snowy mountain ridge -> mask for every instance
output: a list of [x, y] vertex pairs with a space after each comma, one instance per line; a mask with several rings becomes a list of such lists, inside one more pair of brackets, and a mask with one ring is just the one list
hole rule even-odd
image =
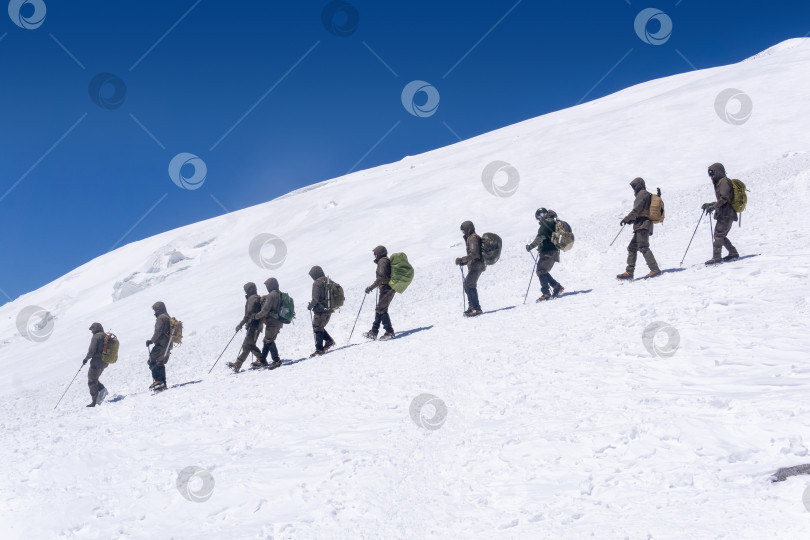
[[[1, 455], [9, 466], [0, 484], [0, 530], [8, 538], [346, 538], [722, 537], [802, 536], [809, 518], [801, 500], [808, 481], [768, 482], [775, 468], [807, 462], [810, 453], [806, 398], [810, 383], [808, 317], [810, 165], [809, 103], [802, 94], [810, 75], [810, 41], [791, 41], [757, 55], [757, 60], [652, 81], [580, 106], [535, 118], [438, 150], [312, 186], [260, 205], [125, 245], [0, 308], [0, 349], [7, 375], [0, 380]], [[310, 360], [314, 342], [305, 307], [312, 283], [306, 272], [317, 263], [346, 290], [346, 307], [334, 316], [328, 330], [344, 346], [374, 272], [370, 250], [378, 244], [407, 253], [417, 272], [413, 285], [391, 305], [391, 319], [401, 338], [388, 343], [360, 343], [373, 315], [367, 298], [350, 346]], [[272, 274], [297, 301], [297, 323], [283, 328], [277, 343], [286, 365], [272, 372], [227, 373], [223, 364], [237, 354], [239, 336], [211, 375], [206, 375], [243, 315], [243, 282], [261, 283]], [[634, 199], [628, 182], [638, 175], [663, 191], [668, 217], [652, 238], [652, 251], [668, 274], [655, 281], [618, 284], [613, 277], [624, 269], [628, 231], [609, 247]], [[752, 190], [743, 220], [729, 235], [746, 259], [708, 269], [710, 232], [699, 206], [715, 197], [705, 169], [717, 160]], [[571, 295], [539, 306], [536, 275], [527, 305], [522, 303], [533, 265], [523, 246], [536, 235], [535, 210], [550, 207], [573, 226], [578, 241], [552, 272]], [[505, 239], [502, 259], [483, 274], [478, 288], [486, 316], [462, 320], [461, 277], [452, 260], [464, 253], [458, 224], [467, 219]], [[101, 377], [113, 402], [87, 410], [86, 370], [81, 372], [57, 411], [51, 409], [85, 356], [92, 321], [99, 321], [121, 338], [121, 359]], [[159, 299], [186, 325], [186, 335], [167, 367], [170, 391], [150, 397], [145, 345], [155, 322], [149, 306]], [[178, 480], [188, 467], [199, 467], [215, 482], [209, 499], [195, 504], [178, 492]], [[28, 306], [39, 306], [54, 316], [41, 342], [24, 338], [16, 321]], [[519, 176], [515, 195], [498, 198], [485, 188], [482, 172], [496, 160], [508, 164], [491, 181], [498, 187]], [[645, 330], [660, 322], [677, 331], [678, 340], [645, 340]], [[447, 411], [436, 430], [423, 427], [436, 411]], [[679, 264], [693, 231], [696, 235], [683, 266]], [[717, 103], [731, 89], [730, 103]]]

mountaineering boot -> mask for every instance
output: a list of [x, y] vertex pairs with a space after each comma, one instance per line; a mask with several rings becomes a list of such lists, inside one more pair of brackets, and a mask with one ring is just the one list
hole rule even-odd
[[324, 345], [323, 350], [325, 352], [327, 352], [334, 347], [336, 343], [335, 342], [331, 337], [327, 337], [327, 341]]
[[740, 258], [739, 254], [735, 253], [734, 254], [730, 254], [722, 258], [723, 262], [728, 262], [736, 260]]
[[551, 298], [552, 297], [548, 294], [544, 294], [536, 300], [537, 303], [550, 300]]
[[647, 278], [652, 278], [660, 276], [663, 273], [659, 270], [653, 270], [648, 273], [648, 274], [644, 276], [645, 280]]
[[160, 381], [152, 381], [154, 382], [150, 385], [149, 390], [154, 389], [158, 386], [162, 384]]
[[316, 349], [309, 357], [312, 358], [312, 357], [321, 356], [325, 354], [324, 351]]
[[382, 337], [381, 335], [380, 340], [388, 340], [393, 339], [396, 337], [393, 331], [391, 332], [386, 332]]
[[705, 265], [709, 266], [714, 265], [721, 264], [723, 261], [724, 263], [723, 259], [719, 258], [713, 258], [705, 262]]
[[377, 338], [378, 333], [372, 330], [362, 334], [363, 337], [370, 340], [375, 341]]
[[473, 311], [472, 305], [463, 312], [463, 316], [468, 317]]
[[91, 404], [86, 405], [86, 407], [95, 407], [95, 401], [93, 402], [89, 403]]
[[236, 363], [232, 362], [226, 362], [226, 367], [230, 368], [234, 373], [238, 373], [240, 370], [240, 368]]
[[161, 381], [157, 381], [151, 388], [154, 392], [159, 392], [167, 389], [166, 383], [165, 383]]
[[97, 397], [95, 401], [95, 404], [100, 405], [105, 399], [108, 394], [108, 392], [106, 388], [102, 388], [99, 392]]
[[266, 360], [262, 360], [260, 359], [251, 363], [251, 369], [260, 369], [268, 367], [269, 365]]
[[632, 281], [633, 279], [633, 274], [628, 272], [623, 273], [616, 276], [618, 280], [625, 280]]
[[281, 366], [282, 364], [280, 360], [275, 360], [266, 367], [270, 370], [271, 370], [275, 369]]
[[555, 298], [559, 297], [565, 290], [562, 286], [558, 284], [558, 285], [554, 286], [552, 292], [552, 296]]

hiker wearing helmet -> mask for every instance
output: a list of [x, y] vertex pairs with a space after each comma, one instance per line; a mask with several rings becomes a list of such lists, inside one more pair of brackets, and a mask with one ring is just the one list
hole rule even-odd
[[[720, 163], [716, 163], [709, 167], [708, 173], [713, 185], [717, 201], [713, 203], [705, 203], [701, 209], [710, 214], [714, 213], [714, 218], [717, 222], [714, 230], [713, 257], [705, 263], [709, 265], [716, 264], [737, 259], [740, 255], [727, 237], [734, 223], [738, 218], [737, 213], [730, 203], [734, 197], [734, 192], [732, 182], [727, 176], [724, 166]], [[727, 249], [728, 253], [727, 257], [721, 257], [723, 246]]]
[[464, 313], [464, 317], [474, 317], [482, 314], [477, 291], [477, 283], [480, 276], [486, 269], [482, 254], [482, 241], [480, 236], [476, 234], [474, 224], [470, 221], [464, 221], [460, 227], [465, 242], [467, 256], [455, 259], [455, 264], [459, 266], [467, 266], [468, 270], [468, 274], [464, 279], [464, 290], [468, 299], [469, 306]]
[[552, 241], [552, 235], [556, 232], [557, 216], [555, 211], [541, 208], [535, 212], [535, 217], [539, 224], [538, 232], [534, 241], [526, 246], [527, 251], [531, 252], [534, 248], [539, 248], [536, 271], [540, 281], [542, 296], [536, 301], [540, 302], [558, 297], [564, 292], [564, 288], [551, 276], [550, 272], [556, 262], [560, 261], [559, 250]]
[[89, 328], [90, 332], [93, 334], [87, 354], [83, 361], [82, 365], [85, 365], [90, 359], [90, 367], [88, 371], [88, 386], [92, 401], [86, 407], [93, 407], [102, 403], [108, 393], [105, 387], [99, 380], [101, 375], [108, 364], [102, 360], [102, 355], [104, 347], [105, 335], [102, 325], [95, 321]]
[[166, 387], [166, 379], [165, 364], [168, 362], [171, 350], [171, 320], [164, 303], [158, 300], [152, 307], [156, 321], [154, 331], [152, 338], [146, 341], [147, 347], [154, 345], [150, 351], [148, 365], [152, 374], [153, 382], [149, 389], [158, 390], [164, 390]]
[[635, 194], [634, 206], [630, 213], [619, 222], [621, 226], [633, 224], [633, 236], [627, 248], [628, 252], [626, 271], [616, 277], [620, 280], [633, 280], [638, 252], [641, 252], [650, 270], [646, 277], [657, 277], [662, 273], [650, 248], [649, 238], [653, 233], [653, 223], [650, 219], [650, 208], [652, 196], [646, 189], [645, 181], [641, 178], [636, 178], [630, 184]]
[[[270, 277], [264, 283], [269, 293], [262, 298], [261, 310], [253, 316], [254, 320], [259, 322], [264, 321], [265, 333], [263, 340], [263, 346], [259, 360], [252, 363], [251, 367], [255, 369], [264, 368], [275, 369], [281, 366], [281, 362], [277, 347], [275, 342], [283, 325], [282, 321], [279, 319], [278, 314], [281, 307], [281, 293], [279, 289], [279, 284], [276, 278]], [[269, 354], [274, 362], [270, 363], [266, 361]]]
[[318, 356], [323, 354], [334, 346], [335, 342], [326, 330], [326, 326], [331, 318], [331, 311], [329, 302], [328, 291], [327, 278], [322, 268], [316, 265], [311, 268], [308, 275], [313, 279], [312, 294], [312, 298], [307, 308], [313, 312], [313, 331], [315, 336], [316, 350], [311, 356]]
[[246, 327], [246, 335], [240, 352], [235, 362], [229, 362], [225, 364], [235, 372], [239, 372], [247, 357], [252, 353], [258, 359], [261, 353], [260, 349], [256, 346], [256, 342], [261, 331], [261, 322], [253, 318], [261, 309], [261, 299], [257, 292], [256, 283], [248, 282], [243, 287], [245, 294], [246, 301], [243, 318], [235, 329], [237, 333], [244, 327]]
[[387, 249], [383, 246], [378, 246], [373, 250], [374, 262], [376, 265], [376, 279], [373, 284], [365, 289], [365, 293], [368, 294], [375, 289], [379, 289], [379, 296], [375, 310], [375, 318], [371, 330], [362, 335], [368, 339], [376, 340], [379, 331], [380, 325], [384, 325], [385, 333], [380, 339], [393, 339], [395, 335], [388, 312], [388, 309], [396, 293], [396, 292], [389, 284], [391, 280], [391, 263], [387, 253]]

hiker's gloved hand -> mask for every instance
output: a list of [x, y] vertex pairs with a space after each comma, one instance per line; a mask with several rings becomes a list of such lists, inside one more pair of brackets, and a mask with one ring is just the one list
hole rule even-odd
[[148, 347], [154, 344], [153, 343], [151, 340], [147, 340], [146, 342], [146, 346]]
[[373, 287], [368, 287], [365, 289], [365, 293], [368, 294], [373, 290]]
[[242, 323], [240, 323], [236, 326], [235, 330], [237, 333], [241, 330], [243, 326]]
[[86, 365], [88, 360], [86, 357], [84, 360], [83, 358], [82, 366]]
[[623, 219], [620, 222], [620, 226], [624, 226], [628, 224], [629, 222], [627, 220]]
[[460, 258], [456, 258], [455, 261], [455, 265], [459, 266], [463, 265], [462, 259]]
[[708, 212], [709, 213], [713, 212], [717, 204], [713, 202], [709, 202], [702, 205], [703, 210]]
[[312, 302], [310, 301], [307, 306], [307, 309], [311, 311], [313, 308]]
[[526, 247], [527, 252], [531, 252], [533, 248], [531, 245], [527, 244]]

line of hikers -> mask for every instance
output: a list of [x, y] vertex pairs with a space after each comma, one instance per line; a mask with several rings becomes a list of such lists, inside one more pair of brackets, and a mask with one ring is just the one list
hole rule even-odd
[[[293, 300], [280, 290], [278, 279], [271, 277], [264, 282], [268, 295], [259, 296], [256, 284], [249, 282], [244, 285], [245, 299], [244, 316], [235, 329], [234, 338], [244, 327], [246, 334], [236, 360], [225, 365], [237, 374], [251, 353], [256, 359], [251, 364], [252, 369], [276, 369], [282, 365], [276, 342], [283, 325], [292, 322], [295, 315]], [[620, 222], [620, 226], [633, 225], [633, 236], [629, 244], [626, 271], [616, 277], [621, 280], [633, 280], [638, 252], [642, 253], [650, 271], [644, 278], [660, 276], [661, 271], [650, 248], [654, 225], [664, 220], [664, 207], [659, 188], [656, 196], [648, 192], [643, 178], [636, 178], [630, 184], [635, 194], [633, 209]], [[747, 201], [744, 183], [727, 178], [724, 166], [717, 162], [707, 170], [715, 191], [716, 201], [702, 205], [702, 215], [713, 213], [717, 224], [713, 233], [713, 255], [705, 264], [712, 265], [739, 258], [738, 252], [727, 238], [733, 223], [738, 220], [737, 210], [743, 210]], [[385, 331], [380, 340], [396, 338], [388, 311], [396, 293], [403, 293], [413, 279], [414, 272], [403, 253], [389, 255], [385, 246], [378, 246], [372, 250], [376, 267], [375, 281], [365, 289], [365, 294], [379, 291], [372, 328], [362, 336], [376, 341], [381, 325]], [[541, 295], [536, 302], [543, 302], [560, 296], [566, 289], [550, 275], [555, 263], [560, 261], [560, 251], [569, 251], [575, 242], [572, 230], [554, 211], [541, 208], [534, 213], [540, 227], [534, 241], [526, 246], [527, 251], [539, 250], [534, 269], [540, 280]], [[464, 221], [460, 227], [466, 245], [466, 255], [454, 260], [461, 269], [464, 292], [469, 305], [462, 314], [466, 317], [474, 317], [482, 314], [477, 288], [478, 280], [487, 267], [499, 261], [502, 244], [501, 239], [493, 233], [477, 234], [472, 221]], [[328, 277], [320, 266], [313, 266], [308, 273], [313, 281], [311, 299], [308, 304], [315, 342], [315, 350], [310, 357], [323, 355], [335, 346], [335, 341], [326, 329], [332, 314], [344, 304], [343, 288]], [[169, 316], [165, 304], [159, 301], [152, 306], [156, 320], [153, 335], [146, 343], [149, 353], [148, 363], [153, 379], [150, 389], [160, 391], [166, 389], [166, 366], [173, 347], [182, 343], [182, 322]], [[101, 324], [96, 322], [89, 327], [93, 335], [83, 366], [89, 359], [88, 384], [92, 400], [88, 407], [100, 404], [109, 393], [99, 379], [105, 368], [117, 360], [118, 340], [113, 334], [105, 333]], [[264, 329], [263, 345], [260, 350], [256, 342]], [[723, 246], [729, 254], [721, 258]]]

